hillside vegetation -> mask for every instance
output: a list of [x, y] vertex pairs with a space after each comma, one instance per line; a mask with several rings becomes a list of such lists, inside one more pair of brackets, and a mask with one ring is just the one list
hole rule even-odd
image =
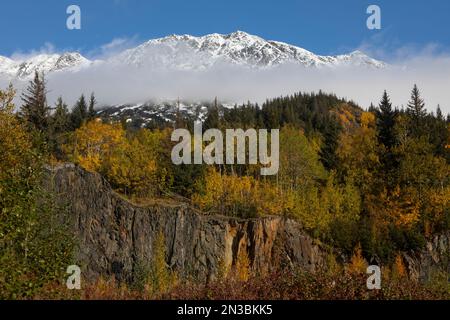
[[[250, 103], [230, 109], [210, 107], [203, 129], [254, 128], [280, 129], [280, 170], [275, 177], [261, 177], [259, 165], [189, 165], [174, 166], [169, 158], [174, 143], [169, 140], [174, 126], [171, 122], [156, 129], [137, 128], [96, 118], [94, 94], [88, 102], [83, 95], [70, 112], [61, 98], [54, 109], [47, 104], [45, 80], [38, 73], [23, 96], [20, 113], [14, 113], [15, 107], [12, 103], [15, 93], [12, 87], [0, 92], [0, 297], [32, 297], [43, 284], [57, 279], [70, 259], [70, 243], [64, 230], [51, 227], [55, 208], [50, 195], [44, 197], [39, 186], [42, 167], [45, 163], [70, 161], [104, 176], [119, 193], [136, 202], [167, 198], [188, 202], [207, 214], [221, 214], [245, 218], [269, 215], [282, 215], [299, 220], [312, 236], [350, 256], [357, 251], [362, 260], [381, 261], [402, 267], [400, 251], [417, 250], [423, 247], [427, 239], [450, 229], [450, 183], [449, 179], [450, 145], [450, 123], [438, 107], [435, 113], [428, 113], [418, 88], [414, 86], [406, 109], [393, 108], [385, 91], [378, 106], [372, 106], [366, 111], [351, 102], [320, 92], [316, 94], [301, 93], [269, 100], [260, 106]], [[192, 128], [192, 124], [180, 117], [176, 122], [177, 127]], [[191, 295], [180, 292], [179, 296], [198, 297], [199, 293]]]

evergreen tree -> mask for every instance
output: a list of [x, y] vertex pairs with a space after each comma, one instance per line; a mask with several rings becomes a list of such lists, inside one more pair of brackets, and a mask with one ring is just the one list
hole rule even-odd
[[438, 121], [444, 121], [444, 117], [442, 111], [440, 107], [440, 105], [438, 105], [437, 108], [436, 113], [436, 117]]
[[81, 95], [80, 99], [77, 102], [72, 111], [71, 115], [71, 119], [72, 129], [76, 129], [80, 128], [83, 123], [87, 120], [88, 116], [88, 111], [86, 103], [85, 96]]
[[214, 105], [210, 108], [209, 108], [206, 120], [205, 119], [204, 128], [205, 130], [213, 128], [220, 128], [220, 118], [218, 102], [217, 97], [216, 97], [214, 101]]
[[377, 116], [378, 138], [379, 142], [386, 146], [390, 150], [395, 144], [395, 134], [394, 129], [397, 112], [392, 109], [392, 105], [390, 101], [389, 96], [385, 90], [382, 99], [379, 105], [379, 108], [376, 112]]
[[69, 126], [70, 119], [69, 112], [67, 104], [64, 103], [62, 97], [59, 97], [57, 101], [55, 111], [52, 117], [52, 131], [55, 133], [62, 133], [67, 131], [70, 129]]
[[447, 125], [447, 123], [439, 105], [438, 106], [436, 112], [436, 117], [430, 117], [428, 127], [429, 141], [434, 147], [435, 155], [443, 157], [450, 163], [450, 153], [447, 147], [447, 143], [449, 138], [449, 131]]
[[47, 95], [45, 78], [43, 74], [39, 74], [36, 70], [34, 78], [29, 84], [22, 96], [23, 104], [20, 111], [20, 114], [27, 124], [29, 129], [36, 130], [46, 134], [48, 133], [49, 125], [50, 108], [47, 103], [46, 94]]
[[96, 115], [95, 108], [95, 107], [97, 103], [94, 93], [91, 93], [89, 104], [88, 113], [88, 119], [90, 120], [94, 119]]
[[50, 128], [49, 143], [50, 149], [53, 155], [58, 159], [64, 159], [64, 153], [62, 149], [62, 145], [66, 142], [67, 137], [66, 133], [71, 129], [70, 124], [70, 116], [67, 105], [63, 101], [61, 97], [59, 97], [56, 104], [55, 110], [51, 118]]
[[419, 137], [425, 133], [424, 123], [424, 119], [427, 114], [424, 101], [421, 97], [420, 92], [416, 84], [414, 86], [411, 94], [411, 98], [407, 106], [407, 112], [411, 118], [411, 132], [414, 137]]
[[337, 150], [338, 146], [338, 141], [341, 128], [337, 121], [333, 118], [330, 117], [328, 120], [328, 124], [325, 125], [323, 131], [323, 137], [324, 139], [322, 147], [320, 151], [320, 157], [323, 164], [326, 169], [331, 170], [336, 169], [338, 164]]

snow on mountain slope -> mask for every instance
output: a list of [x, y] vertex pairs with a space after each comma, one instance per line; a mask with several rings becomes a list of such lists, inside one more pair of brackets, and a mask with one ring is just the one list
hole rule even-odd
[[112, 62], [123, 62], [140, 67], [149, 64], [183, 69], [190, 68], [206, 68], [221, 61], [252, 67], [269, 67], [289, 62], [301, 64], [308, 67], [350, 65], [380, 68], [385, 67], [384, 63], [371, 58], [359, 51], [354, 52], [347, 55], [331, 56], [320, 56], [302, 48], [275, 41], [267, 41], [259, 37], [240, 31], [226, 35], [214, 34], [198, 37], [187, 35], [174, 35], [149, 41], [135, 48], [127, 50], [118, 56], [111, 59]]
[[[212, 107], [212, 103], [200, 102], [185, 102], [170, 100], [162, 102], [149, 102], [141, 104], [125, 105], [121, 105], [104, 108], [98, 111], [98, 116], [107, 120], [122, 121], [126, 121], [129, 126], [138, 128], [143, 127], [152, 127], [154, 128], [176, 122], [177, 117], [187, 120], [191, 123], [195, 121], [203, 121], [206, 119], [208, 108]], [[223, 108], [224, 106], [220, 104], [219, 108]]]
[[0, 74], [21, 79], [27, 79], [33, 76], [35, 71], [47, 73], [68, 71], [73, 72], [99, 64], [142, 67], [147, 66], [155, 68], [186, 70], [197, 70], [206, 69], [218, 63], [229, 63], [252, 68], [267, 68], [287, 63], [294, 63], [309, 67], [320, 67], [353, 66], [375, 68], [381, 68], [386, 67], [384, 63], [371, 58], [360, 51], [356, 51], [346, 55], [330, 56], [321, 56], [299, 47], [276, 41], [268, 41], [256, 36], [240, 31], [225, 35], [213, 34], [197, 37], [189, 35], [173, 35], [158, 39], [150, 40], [136, 47], [125, 51], [105, 61], [90, 61], [77, 52], [71, 52], [60, 54], [39, 54], [29, 59], [16, 61], [5, 57], [0, 57]]
[[87, 67], [92, 63], [77, 52], [70, 52], [62, 54], [40, 54], [24, 60], [14, 60], [0, 56], [0, 74], [4, 74], [13, 77], [24, 79], [28, 78], [34, 75], [35, 71], [47, 73], [53, 72], [70, 71], [76, 71], [83, 67]]
[[5, 74], [11, 76], [15, 75], [14, 74], [15, 62], [12, 60], [8, 58], [1, 56], [0, 57], [0, 74]]

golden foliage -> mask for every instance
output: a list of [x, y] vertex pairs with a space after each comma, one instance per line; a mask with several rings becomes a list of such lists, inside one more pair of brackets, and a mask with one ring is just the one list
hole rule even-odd
[[236, 274], [239, 280], [242, 281], [246, 282], [250, 278], [251, 272], [250, 267], [250, 260], [246, 249], [242, 247], [239, 251], [236, 263]]
[[127, 141], [116, 148], [109, 158], [105, 160], [104, 170], [105, 174], [117, 189], [124, 194], [131, 194], [139, 196], [148, 196], [153, 194], [156, 190], [157, 152], [156, 154], [157, 142], [153, 142], [153, 134], [147, 130], [141, 130], [135, 137], [131, 137]]
[[125, 131], [120, 124], [110, 124], [95, 120], [85, 124], [75, 132], [70, 143], [63, 148], [72, 160], [80, 165], [87, 170], [99, 172], [106, 176], [113, 186], [120, 192], [127, 195], [140, 196], [148, 196], [154, 194], [157, 188], [157, 184], [156, 177], [159, 145], [162, 133], [158, 131], [154, 132], [143, 129], [139, 131], [135, 134], [127, 137]]
[[217, 212], [221, 214], [246, 216], [267, 215], [277, 215], [281, 214], [289, 207], [289, 203], [285, 198], [281, 196], [280, 192], [276, 187], [269, 183], [261, 182], [249, 176], [240, 176], [221, 174], [213, 168], [209, 168], [206, 174], [204, 192], [201, 194], [194, 194], [192, 198], [193, 203], [203, 210]]
[[364, 112], [361, 116], [361, 126], [347, 132], [341, 133], [340, 141], [337, 153], [341, 163], [343, 171], [349, 179], [353, 180], [356, 185], [361, 189], [362, 193], [366, 193], [370, 190], [375, 179], [375, 175], [380, 163], [378, 152], [380, 147], [377, 142], [376, 130], [374, 129], [375, 118], [373, 114], [369, 112]]
[[167, 265], [166, 260], [166, 247], [164, 234], [161, 230], [154, 241], [153, 246], [153, 254], [152, 261], [150, 278], [146, 285], [146, 291], [148, 292], [163, 293], [170, 289], [174, 286], [176, 282], [176, 278], [175, 274], [170, 271]]
[[352, 256], [349, 264], [348, 267], [349, 272], [354, 273], [365, 273], [369, 264], [367, 262], [362, 255], [362, 249], [360, 244], [358, 244], [355, 248], [354, 252]]
[[395, 258], [395, 260], [392, 269], [392, 276], [395, 278], [402, 278], [407, 276], [407, 273], [405, 265], [402, 257], [401, 254], [398, 253]]
[[75, 131], [73, 136], [72, 143], [64, 147], [65, 152], [71, 156], [72, 160], [84, 168], [89, 171], [100, 171], [104, 160], [111, 156], [112, 152], [118, 148], [122, 147], [126, 142], [125, 136], [125, 132], [119, 124], [108, 124], [98, 120], [94, 121], [90, 121]]

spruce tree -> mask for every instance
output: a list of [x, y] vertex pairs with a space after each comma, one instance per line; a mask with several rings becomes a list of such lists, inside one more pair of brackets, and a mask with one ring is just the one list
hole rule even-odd
[[70, 129], [69, 126], [70, 118], [67, 104], [65, 104], [62, 98], [63, 97], [59, 97], [57, 101], [55, 111], [52, 117], [52, 131], [55, 133], [62, 133], [67, 131]]
[[71, 129], [70, 124], [70, 116], [67, 105], [63, 101], [61, 97], [59, 97], [56, 104], [55, 110], [51, 118], [50, 126], [49, 145], [50, 149], [54, 156], [58, 159], [64, 159], [64, 153], [61, 146], [67, 142], [65, 133]]
[[436, 113], [436, 117], [438, 121], [445, 121], [444, 118], [442, 111], [440, 107], [440, 105], [438, 105], [437, 108]]
[[395, 134], [394, 129], [397, 112], [393, 110], [391, 102], [389, 96], [385, 90], [381, 101], [379, 105], [379, 108], [376, 112], [377, 117], [378, 137], [379, 142], [381, 143], [389, 149], [395, 145]]
[[447, 144], [448, 144], [450, 132], [449, 132], [447, 123], [441, 109], [438, 104], [436, 112], [436, 117], [430, 117], [430, 123], [428, 127], [429, 141], [434, 147], [435, 154], [444, 158], [450, 163], [450, 152], [448, 152]]
[[88, 111], [86, 103], [85, 96], [81, 95], [80, 99], [77, 102], [72, 111], [71, 115], [71, 119], [72, 129], [76, 129], [80, 128], [83, 123], [87, 120], [88, 116]]
[[50, 107], [48, 105], [46, 96], [47, 92], [45, 79], [43, 74], [39, 74], [36, 70], [34, 78], [29, 84], [22, 96], [23, 104], [20, 111], [21, 116], [27, 124], [29, 129], [38, 131], [46, 135], [48, 134], [49, 128]]
[[411, 119], [411, 132], [414, 137], [419, 137], [427, 131], [424, 127], [424, 119], [427, 114], [424, 101], [421, 97], [420, 92], [416, 84], [414, 86], [411, 94], [411, 98], [407, 106], [407, 112]]
[[90, 120], [94, 119], [96, 115], [95, 108], [95, 107], [97, 103], [94, 93], [91, 93], [89, 104], [88, 113], [88, 119]]
[[341, 127], [337, 121], [337, 120], [329, 116], [326, 121], [327, 122], [323, 130], [323, 137], [324, 141], [319, 154], [320, 155], [320, 159], [326, 169], [331, 170], [336, 169], [338, 165], [338, 159], [337, 155], [338, 141], [341, 130]]
[[373, 113], [377, 113], [377, 108], [373, 105], [375, 104], [371, 103], [369, 108], [368, 111]]
[[220, 116], [218, 103], [217, 96], [214, 101], [214, 105], [208, 109], [208, 111], [206, 119], [204, 123], [204, 128], [205, 130], [215, 128], [220, 128]]

